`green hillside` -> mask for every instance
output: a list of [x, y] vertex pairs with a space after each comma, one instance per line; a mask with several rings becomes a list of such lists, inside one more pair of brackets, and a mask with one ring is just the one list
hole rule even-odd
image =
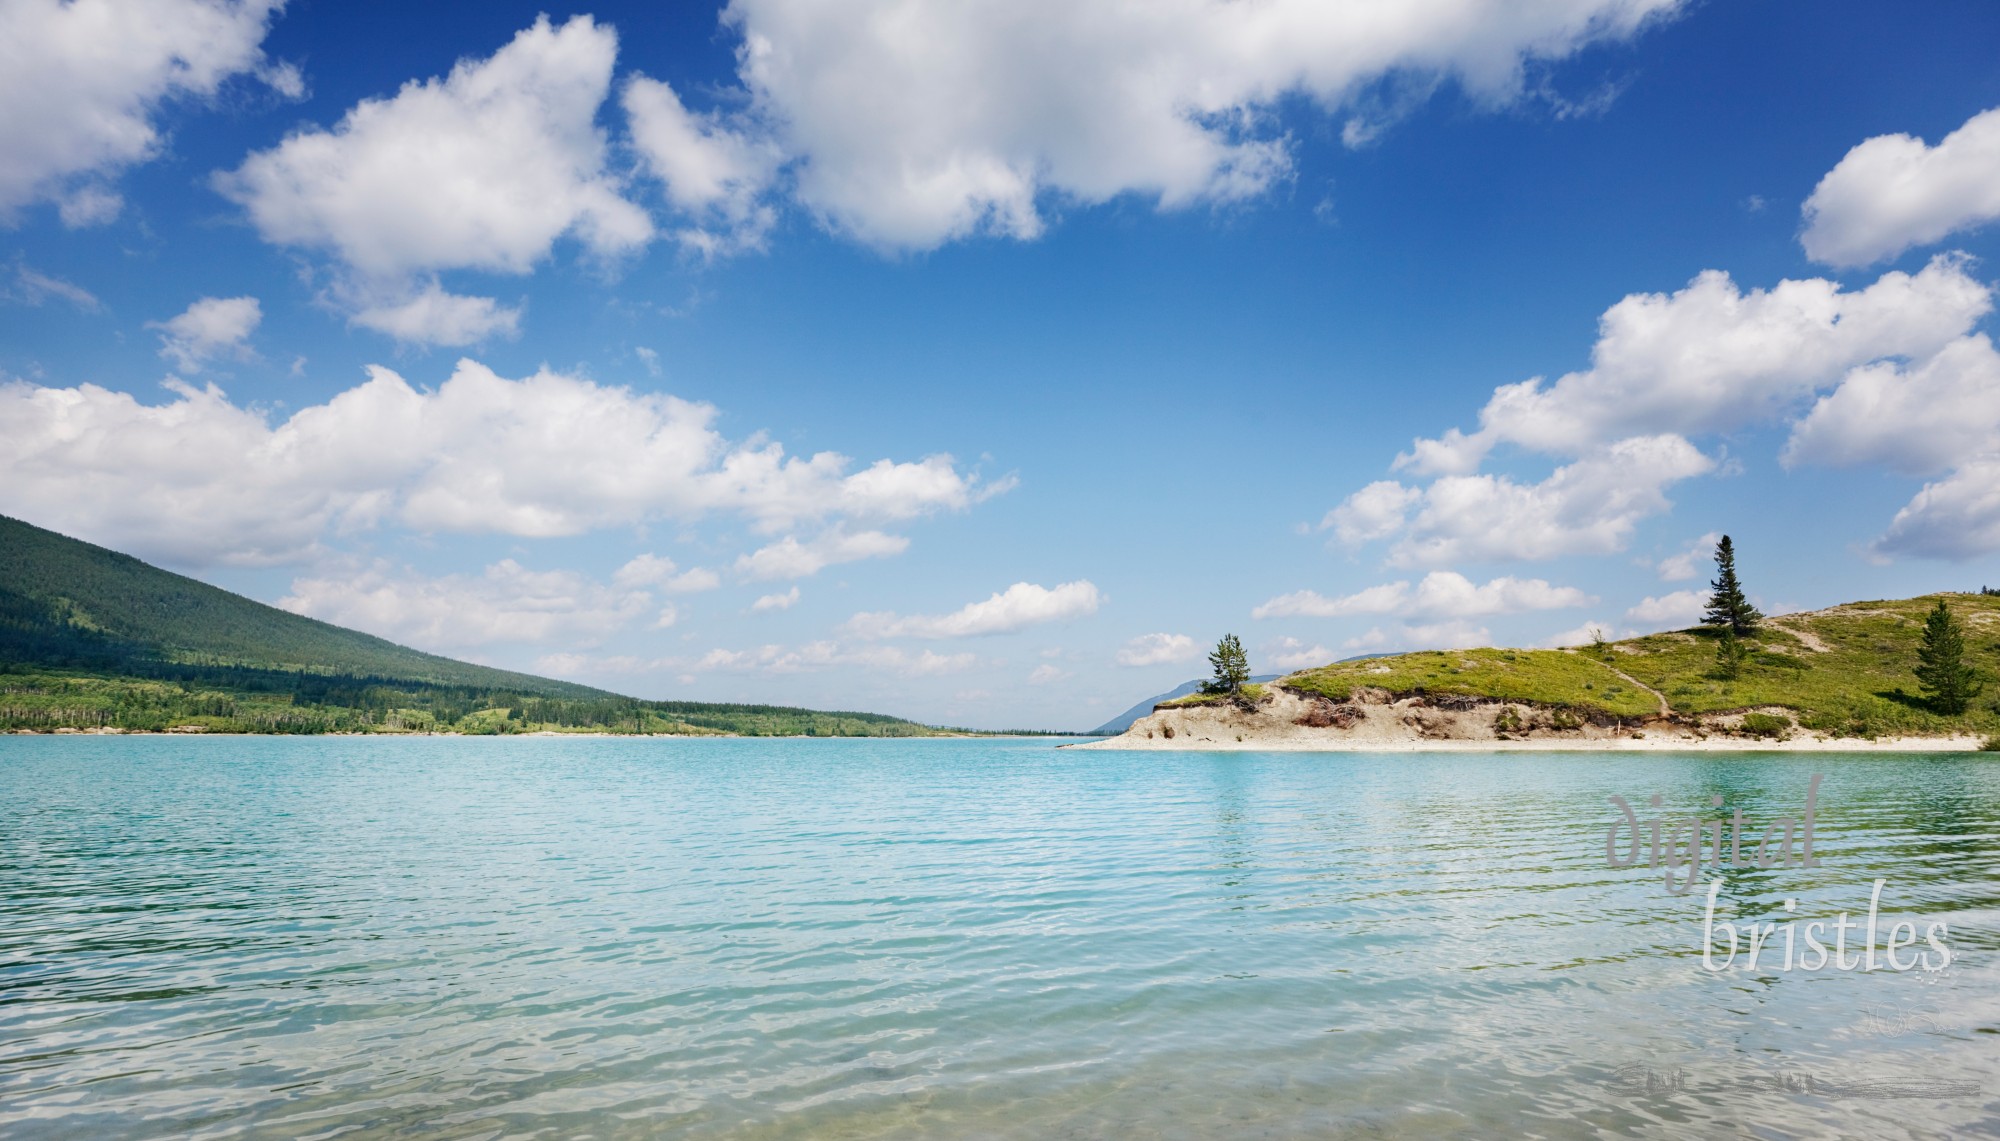
[[[1414, 653], [1330, 665], [1289, 675], [1278, 685], [1345, 701], [1359, 687], [1377, 687], [1398, 694], [1420, 693], [1530, 702], [1629, 720], [1663, 716], [1686, 718], [1737, 710], [1782, 706], [1802, 727], [1833, 735], [1866, 737], [1888, 734], [1995, 733], [2000, 724], [2000, 596], [1951, 593], [1901, 600], [1860, 602], [1767, 620], [1744, 644], [1748, 652], [1736, 679], [1725, 678], [1717, 665], [1716, 632], [1699, 627], [1569, 650], [1475, 650]], [[1940, 714], [1921, 698], [1913, 671], [1925, 617], [1942, 597], [1965, 628], [1966, 658], [1986, 682], [1986, 691], [1961, 715]]]
[[203, 728], [215, 732], [445, 731], [487, 733], [569, 729], [638, 733], [865, 736], [928, 736], [940, 730], [880, 714], [817, 711], [776, 706], [643, 701], [575, 684], [460, 662], [274, 608], [94, 545], [0, 515], [0, 730]]
[[[603, 695], [587, 687], [479, 666], [410, 649], [382, 639], [281, 610], [180, 575], [161, 570], [128, 555], [86, 543], [0, 515], [0, 612], [17, 636], [24, 619], [32, 628], [37, 610], [53, 611], [54, 623], [42, 622], [46, 641], [75, 643], [70, 652], [100, 655], [106, 649], [176, 662], [256, 667], [269, 670], [391, 678], [437, 684], [516, 689], [524, 693], [578, 696]], [[15, 647], [0, 641], [5, 660], [37, 660], [5, 653]]]

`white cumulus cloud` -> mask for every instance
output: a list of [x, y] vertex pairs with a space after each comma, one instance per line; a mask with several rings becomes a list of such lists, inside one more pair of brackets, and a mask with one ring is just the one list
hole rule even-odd
[[720, 585], [720, 577], [714, 571], [703, 568], [692, 568], [683, 572], [672, 559], [647, 552], [634, 557], [614, 573], [613, 583], [626, 588], [650, 586], [672, 593], [691, 593], [714, 589]]
[[761, 247], [776, 218], [776, 209], [762, 200], [784, 159], [775, 143], [746, 123], [732, 123], [724, 115], [691, 113], [668, 84], [639, 75], [626, 83], [620, 99], [629, 119], [632, 141], [648, 172], [665, 188], [666, 198], [692, 221], [676, 235], [683, 245], [708, 257]]
[[1131, 639], [1116, 652], [1116, 660], [1121, 666], [1140, 667], [1189, 661], [1198, 657], [1198, 650], [1192, 639], [1186, 635], [1166, 633], [1152, 633]]
[[1479, 414], [1479, 431], [1418, 441], [1396, 466], [1427, 474], [1464, 474], [1475, 470], [1491, 448], [1503, 442], [1554, 455], [1572, 456], [1611, 441], [1642, 434], [1690, 436], [1727, 431], [1777, 417], [1857, 366], [1890, 357], [1926, 357], [1966, 333], [1993, 308], [1991, 289], [1971, 276], [1964, 258], [1944, 254], [1915, 274], [1892, 272], [1857, 292], [1826, 279], [1787, 280], [1772, 288], [1743, 291], [1723, 272], [1707, 271], [1675, 294], [1631, 294], [1604, 313], [1590, 369], [1565, 375], [1550, 386], [1538, 378], [1499, 387]]
[[795, 585], [785, 592], [763, 595], [756, 599], [750, 608], [754, 612], [781, 611], [789, 609], [798, 602], [801, 596], [800, 588]]
[[1702, 572], [1701, 568], [1712, 558], [1721, 537], [1721, 533], [1710, 531], [1693, 540], [1682, 550], [1659, 561], [1655, 566], [1661, 580], [1669, 582], [1682, 581], [1698, 577]]
[[1334, 662], [1336, 655], [1321, 644], [1308, 645], [1297, 638], [1283, 637], [1265, 652], [1267, 660], [1278, 669], [1288, 671], [1311, 668]]
[[[2000, 450], [2000, 408], [1993, 346], [1974, 327], [1993, 311], [1994, 289], [1970, 275], [1970, 258], [1942, 253], [1916, 273], [1890, 272], [1858, 290], [1824, 279], [1782, 282], [1770, 289], [1740, 289], [1726, 274], [1708, 271], [1674, 294], [1631, 294], [1604, 313], [1590, 367], [1546, 384], [1541, 377], [1499, 387], [1478, 415], [1479, 427], [1417, 440], [1393, 467], [1434, 478], [1427, 486], [1384, 480], [1365, 485], [1329, 512], [1321, 523], [1349, 547], [1389, 540], [1388, 562], [1401, 566], [1607, 553], [1624, 549], [1639, 522], [1669, 509], [1668, 487], [1722, 467], [1690, 440], [1799, 417], [1783, 456], [1784, 463], [1871, 464], [1928, 475]], [[1479, 471], [1500, 444], [1568, 460], [1538, 483]], [[1695, 575], [1693, 551], [1666, 559], [1658, 568], [1667, 580]], [[1935, 549], [1884, 535], [1879, 551]]]
[[1925, 485], [1873, 545], [1879, 555], [1903, 554], [1961, 560], [2000, 549], [2000, 504], [1989, 484], [2000, 467], [2000, 355], [1984, 333], [1958, 338], [1930, 357], [1909, 361], [1883, 361], [1853, 370], [1796, 424], [1781, 456], [1784, 465], [1877, 466], [1908, 474], [1943, 477]]
[[1428, 574], [1418, 585], [1411, 600], [1409, 613], [1419, 616], [1460, 618], [1499, 615], [1584, 606], [1596, 600], [1576, 587], [1554, 586], [1542, 579], [1521, 579], [1506, 575], [1478, 585], [1457, 572], [1440, 571]]
[[643, 658], [631, 655], [594, 656], [571, 652], [546, 655], [536, 663], [539, 672], [561, 676], [620, 676], [671, 671], [682, 684], [693, 684], [702, 673], [793, 675], [833, 669], [860, 670], [908, 678], [946, 675], [966, 671], [979, 663], [971, 653], [941, 654], [927, 650], [913, 653], [897, 647], [874, 645], [854, 646], [823, 640], [793, 646], [770, 644], [742, 650], [715, 648], [696, 658], [677, 656]]
[[1407, 604], [1410, 593], [1408, 581], [1371, 586], [1353, 594], [1330, 598], [1311, 590], [1302, 590], [1271, 599], [1251, 610], [1253, 619], [1300, 616], [1332, 618], [1364, 614], [1381, 614], [1395, 612]]
[[1554, 586], [1542, 579], [1521, 579], [1506, 575], [1479, 585], [1455, 571], [1433, 571], [1413, 587], [1406, 581], [1377, 585], [1346, 596], [1327, 598], [1309, 589], [1274, 598], [1252, 610], [1252, 618], [1291, 617], [1340, 617], [1368, 614], [1392, 614], [1413, 618], [1469, 618], [1584, 606], [1596, 600], [1575, 587]]
[[834, 668], [857, 668], [907, 677], [937, 676], [963, 672], [977, 664], [977, 657], [970, 653], [941, 654], [928, 650], [912, 652], [893, 646], [848, 646], [832, 641], [818, 641], [795, 647], [772, 644], [746, 650], [714, 649], [686, 666], [693, 673], [723, 672], [734, 673], [796, 674]]
[[594, 120], [609, 91], [617, 49], [616, 33], [585, 15], [555, 26], [543, 17], [486, 60], [461, 60], [445, 78], [409, 82], [392, 97], [362, 100], [331, 129], [304, 128], [215, 178], [217, 189], [243, 207], [261, 236], [270, 243], [327, 251], [348, 271], [335, 296], [347, 304], [358, 323], [418, 344], [462, 344], [514, 328], [519, 314], [488, 299], [446, 295], [429, 275], [447, 269], [474, 269], [517, 274], [529, 272], [566, 235], [602, 257], [636, 250], [654, 237], [651, 218], [628, 200], [606, 167], [607, 139]]
[[256, 297], [245, 296], [232, 298], [204, 297], [191, 304], [187, 310], [164, 322], [149, 323], [149, 327], [159, 330], [162, 342], [161, 355], [175, 361], [184, 372], [199, 372], [205, 363], [222, 354], [247, 355], [249, 337], [261, 321], [261, 305]]
[[1492, 645], [1492, 638], [1487, 628], [1462, 620], [1424, 624], [1405, 624], [1400, 627], [1384, 628], [1376, 627], [1344, 642], [1345, 649], [1366, 653], [1473, 648]]
[[940, 639], [1009, 633], [1046, 623], [1068, 620], [1095, 613], [1103, 597], [1091, 581], [1079, 580], [1048, 588], [1024, 581], [949, 614], [937, 616], [899, 616], [892, 612], [861, 612], [849, 619], [848, 628], [857, 636], [870, 639], [901, 637]]
[[1851, 267], [1872, 263], [2000, 219], [2000, 107], [1979, 113], [1933, 147], [1906, 133], [1875, 136], [1855, 146], [1824, 176], [1804, 205], [1801, 241], [1809, 257], [1821, 263]]
[[652, 607], [648, 592], [601, 584], [572, 571], [532, 571], [509, 558], [487, 567], [481, 574], [432, 577], [384, 563], [295, 579], [280, 608], [370, 633], [422, 649], [451, 652], [501, 644], [550, 642], [592, 643], [641, 620]]
[[1351, 495], [1324, 517], [1320, 526], [1333, 528], [1341, 542], [1353, 546], [1394, 536], [1406, 525], [1409, 510], [1422, 500], [1422, 491], [1390, 480], [1372, 482]]
[[[1538, 560], [1572, 554], [1601, 554], [1622, 550], [1640, 520], [1669, 508], [1665, 490], [1673, 484], [1713, 470], [1716, 462], [1678, 435], [1630, 437], [1592, 451], [1537, 483], [1525, 484], [1506, 476], [1488, 474], [1443, 476], [1408, 498], [1416, 510], [1395, 529], [1381, 529], [1397, 537], [1388, 554], [1392, 565], [1415, 566], [1487, 560]], [[1379, 494], [1372, 485], [1356, 495]], [[1336, 518], [1353, 500], [1334, 511]]]
[[296, 560], [313, 552], [327, 534], [394, 522], [412, 529], [552, 537], [664, 518], [693, 519], [712, 512], [735, 514], [768, 533], [817, 522], [913, 517], [969, 507], [987, 490], [957, 471], [948, 456], [901, 463], [885, 460], [854, 472], [851, 460], [832, 451], [796, 458], [771, 441], [730, 442], [714, 429], [715, 407], [546, 371], [513, 381], [465, 359], [437, 390], [420, 392], [388, 368], [370, 367], [368, 381], [274, 424], [263, 411], [234, 405], [221, 390], [171, 382], [169, 402], [153, 406], [101, 387], [50, 388], [19, 381], [0, 385], [0, 510], [98, 542], [185, 565]]
[[1924, 485], [1909, 503], [1895, 515], [1884, 533], [1873, 546], [1884, 555], [1904, 554], [1958, 561], [2000, 550], [2000, 452], [1970, 460], [1944, 478]]
[[477, 344], [496, 337], [507, 338], [517, 336], [523, 308], [504, 306], [494, 298], [456, 294], [445, 291], [434, 278], [406, 289], [398, 288], [379, 294], [350, 288], [345, 291], [352, 301], [350, 323], [379, 332], [403, 342], [433, 346], [458, 347]]
[[6, 222], [19, 208], [44, 199], [57, 201], [66, 225], [87, 225], [115, 218], [123, 203], [107, 182], [125, 168], [153, 157], [161, 148], [160, 114], [167, 103], [211, 97], [233, 76], [257, 72], [284, 94], [296, 97], [301, 82], [295, 69], [268, 65], [261, 48], [271, 16], [282, 4], [267, 0], [8, 0], [0, 5], [0, 222]]
[[1833, 392], [1821, 398], [1795, 427], [1781, 456], [1786, 465], [1813, 464], [1832, 466], [1878, 465], [1913, 474], [1935, 474], [1983, 453], [2000, 450], [2000, 355], [1983, 333], [1953, 341], [1931, 357], [1911, 362], [1884, 361], [1852, 371]]
[[1095, 203], [1134, 193], [1168, 208], [1252, 197], [1290, 176], [1290, 140], [1273, 127], [1273, 107], [1301, 95], [1334, 113], [1370, 82], [1393, 74], [1424, 82], [1451, 77], [1483, 104], [1505, 104], [1521, 93], [1527, 62], [1566, 57], [1587, 45], [1630, 37], [1650, 18], [1675, 11], [1677, 0], [1415, 0], [1395, 5], [1177, 0], [1118, 5], [1029, 0], [734, 0], [724, 18], [743, 35], [738, 71], [760, 116], [795, 163], [798, 198], [830, 227], [884, 248], [926, 248], [977, 232], [1029, 238], [1042, 232], [1050, 200]]
[[1554, 634], [1536, 644], [1536, 648], [1557, 649], [1592, 645], [1599, 638], [1609, 641], [1618, 639], [1619, 635], [1610, 624], [1591, 620], [1577, 627]]
[[737, 574], [754, 581], [808, 577], [829, 566], [866, 559], [890, 557], [901, 554], [909, 545], [908, 538], [876, 531], [849, 532], [834, 529], [805, 542], [789, 536], [738, 558], [735, 567]]
[[1707, 597], [1705, 592], [1694, 590], [1682, 590], [1656, 597], [1648, 596], [1627, 611], [1626, 618], [1652, 628], [1682, 628], [1698, 623], [1706, 611]]

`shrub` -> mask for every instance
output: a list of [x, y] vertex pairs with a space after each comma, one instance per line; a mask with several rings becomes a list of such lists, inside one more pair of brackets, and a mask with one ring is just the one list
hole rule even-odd
[[1761, 737], [1782, 737], [1792, 729], [1794, 723], [1787, 717], [1753, 712], [1744, 715], [1740, 726], [1744, 732]]
[[1717, 643], [1715, 668], [1712, 674], [1720, 680], [1731, 681], [1738, 679], [1748, 652], [1732, 629], [1725, 627], [1722, 631]]
[[1981, 747], [1982, 751], [1991, 752], [2000, 752], [2000, 736], [1991, 736], [1984, 741]]

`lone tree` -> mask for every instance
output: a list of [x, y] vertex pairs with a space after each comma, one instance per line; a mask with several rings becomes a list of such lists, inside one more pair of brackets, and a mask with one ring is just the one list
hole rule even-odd
[[1918, 650], [1919, 663], [1913, 670], [1930, 705], [1940, 713], [1956, 715], [1964, 712], [1971, 700], [1981, 691], [1972, 668], [1964, 663], [1964, 630], [1941, 597], [1926, 619], [1922, 640]]
[[1207, 692], [1233, 694], [1239, 692], [1250, 676], [1247, 656], [1237, 636], [1229, 634], [1222, 637], [1209, 657], [1215, 676], [1204, 686]]
[[1726, 628], [1736, 637], [1741, 638], [1754, 632], [1764, 616], [1751, 605], [1741, 588], [1735, 568], [1733, 544], [1729, 536], [1723, 535], [1716, 548], [1715, 555], [1719, 576], [1711, 583], [1712, 591], [1703, 621], [1707, 625]]

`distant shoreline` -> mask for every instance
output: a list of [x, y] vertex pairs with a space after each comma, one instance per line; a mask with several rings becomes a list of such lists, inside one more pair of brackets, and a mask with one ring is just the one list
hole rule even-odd
[[681, 741], [725, 739], [738, 740], [862, 740], [887, 741], [960, 740], [1041, 740], [1086, 737], [1090, 734], [1014, 732], [906, 734], [749, 734], [722, 732], [694, 734], [531, 731], [514, 733], [407, 732], [370, 732], [332, 731], [320, 733], [268, 733], [219, 731], [202, 728], [151, 730], [110, 727], [77, 728], [63, 727], [51, 729], [22, 729], [0, 730], [0, 736], [70, 737], [101, 736], [257, 738], [323, 738], [418, 739], [449, 738], [479, 739], [564, 738], [590, 738]]

